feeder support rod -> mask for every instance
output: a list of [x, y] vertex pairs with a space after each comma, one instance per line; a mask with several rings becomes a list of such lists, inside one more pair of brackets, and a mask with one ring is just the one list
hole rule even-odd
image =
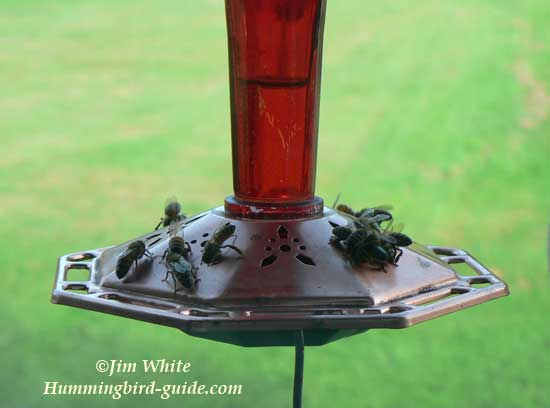
[[304, 363], [304, 335], [302, 330], [296, 332], [295, 357], [294, 389], [293, 396], [293, 408], [302, 408], [302, 393], [303, 385]]

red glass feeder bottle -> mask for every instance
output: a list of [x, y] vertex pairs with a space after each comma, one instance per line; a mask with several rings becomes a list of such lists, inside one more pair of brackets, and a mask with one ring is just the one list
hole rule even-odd
[[317, 145], [323, 28], [325, 12], [325, 0], [226, 0], [226, 11], [228, 32], [231, 102], [234, 197], [226, 200], [226, 208], [230, 213], [250, 216], [314, 214], [322, 212], [322, 200], [314, 198]]

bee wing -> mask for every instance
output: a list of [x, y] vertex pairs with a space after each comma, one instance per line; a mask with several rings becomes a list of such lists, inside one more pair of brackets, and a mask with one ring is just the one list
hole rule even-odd
[[392, 222], [392, 219], [388, 220], [388, 216], [385, 214], [378, 214], [378, 215], [370, 217], [363, 217], [367, 219], [369, 223], [380, 223], [386, 221]]
[[358, 229], [363, 228], [363, 223], [362, 225], [361, 220], [354, 220], [353, 223], [354, 229]]
[[192, 271], [192, 265], [182, 257], [181, 257], [176, 261], [171, 263], [171, 265], [175, 273], [184, 274]]
[[387, 224], [383, 230], [384, 235], [385, 234], [389, 234], [388, 233], [392, 232], [393, 223], [393, 219], [390, 219]]
[[222, 220], [222, 222], [217, 228], [212, 235], [210, 240], [219, 244], [220, 245], [230, 237], [233, 233], [233, 232], [229, 233], [227, 229], [232, 229], [235, 227], [232, 227], [230, 222], [223, 222]]
[[[384, 220], [377, 223], [378, 229], [378, 231], [382, 233], [382, 235], [386, 235], [390, 233], [392, 228], [393, 222], [393, 218], [390, 218], [389, 220], [386, 218], [384, 218]], [[380, 227], [380, 223], [386, 221], [388, 222], [384, 228]], [[384, 214], [379, 214], [382, 215]]]
[[132, 248], [128, 247], [119, 255], [119, 258], [125, 258], [133, 254], [134, 250]]
[[175, 196], [169, 196], [164, 203], [164, 208], [168, 207], [171, 204], [179, 204], [178, 198]]
[[386, 242], [391, 244], [396, 245], [397, 243], [397, 239], [394, 237], [385, 233], [384, 233], [380, 235], [380, 239], [381, 239]]
[[176, 196], [171, 196], [167, 198], [165, 202], [165, 206], [169, 206], [167, 205], [174, 203], [178, 203], [178, 200]]
[[402, 223], [398, 223], [392, 226], [392, 231], [390, 232], [395, 232], [400, 233], [402, 232], [404, 228], [404, 224]]
[[176, 236], [179, 230], [181, 224], [179, 223], [181, 222], [172, 222], [169, 226], [168, 232], [171, 237], [172, 237]]

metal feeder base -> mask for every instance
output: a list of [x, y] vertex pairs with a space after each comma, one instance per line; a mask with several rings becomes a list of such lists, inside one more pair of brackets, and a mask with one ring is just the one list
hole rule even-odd
[[[114, 270], [117, 258], [128, 244], [64, 255], [59, 260], [57, 277], [52, 296], [53, 302], [122, 316], [177, 328], [193, 336], [245, 346], [294, 346], [296, 330], [304, 330], [305, 345], [320, 345], [374, 328], [403, 328], [508, 294], [507, 285], [463, 250], [414, 244], [405, 249], [397, 267], [389, 266], [386, 272], [374, 270], [367, 265], [354, 269], [341, 253], [328, 242], [334, 225], [347, 225], [350, 218], [327, 207], [320, 217], [291, 220], [269, 220], [229, 219], [221, 207], [185, 220], [180, 226], [192, 249], [190, 260], [198, 269], [199, 282], [194, 292], [178, 287], [175, 293], [172, 280], [162, 281], [166, 274], [165, 266], [160, 262], [170, 236], [167, 228], [136, 238], [145, 241], [154, 259], [142, 258], [122, 282], [116, 277]], [[244, 257], [228, 248], [224, 249], [222, 263], [209, 266], [201, 263], [202, 247], [216, 229], [224, 222], [232, 222], [236, 227], [235, 237], [227, 241], [243, 250]], [[70, 269], [85, 269], [89, 271], [89, 279], [85, 281], [70, 281]], [[452, 264], [465, 263], [472, 269], [472, 276], [462, 276], [453, 269]]]

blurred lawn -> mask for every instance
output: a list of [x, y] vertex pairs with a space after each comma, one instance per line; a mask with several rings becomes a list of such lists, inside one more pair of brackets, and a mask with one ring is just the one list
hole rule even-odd
[[[326, 25], [317, 193], [331, 202], [338, 191], [352, 205], [392, 203], [408, 232], [420, 242], [461, 246], [473, 252], [511, 285], [512, 296], [402, 331], [375, 331], [306, 352], [304, 406], [401, 407], [548, 407], [550, 330], [547, 319], [549, 278], [545, 272], [545, 226], [550, 206], [548, 159], [550, 154], [550, 11], [547, 0], [500, 1], [488, 0], [392, 2], [330, 1]], [[293, 349], [245, 349], [188, 337], [175, 330], [96, 313], [48, 304], [58, 255], [118, 243], [149, 230], [159, 216], [165, 197], [175, 194], [182, 198], [188, 214], [218, 205], [231, 190], [226, 36], [223, 1], [163, 1], [2, 0], [0, 7], [0, 192], [2, 304], [0, 393], [3, 407], [151, 406], [159, 403], [156, 397], [122, 399], [65, 397], [44, 399], [43, 381], [94, 383], [107, 379], [94, 372], [97, 359], [180, 358], [193, 364], [192, 378], [205, 383], [244, 384], [242, 397], [175, 397], [161, 404], [166, 407], [289, 406], [292, 377]], [[190, 380], [174, 374], [156, 377], [165, 383]], [[155, 377], [136, 374], [128, 379], [146, 381]]]

